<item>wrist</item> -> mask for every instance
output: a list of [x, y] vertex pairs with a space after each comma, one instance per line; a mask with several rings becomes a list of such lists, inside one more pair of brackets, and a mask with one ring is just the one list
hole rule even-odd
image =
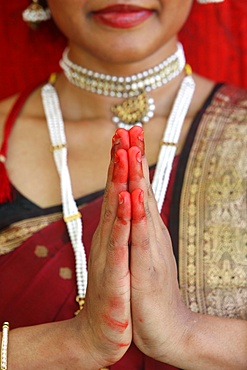
[[[84, 309], [76, 318], [78, 321], [75, 327], [78, 333], [76, 336], [80, 341], [81, 345], [86, 349], [87, 356], [91, 356], [91, 363], [95, 366], [94, 369], [106, 369], [120, 360], [126, 352], [130, 345], [131, 341], [131, 335], [129, 335], [129, 340], [126, 341], [125, 333], [124, 332], [121, 340], [118, 331], [114, 332], [110, 329], [110, 335], [106, 327], [99, 322], [93, 322], [89, 320], [86, 313], [85, 307]], [[131, 332], [130, 326], [127, 330]]]
[[39, 370], [46, 368], [56, 370], [68, 369], [75, 370], [83, 369], [96, 370], [101, 367], [94, 360], [85, 343], [81, 340], [82, 334], [78, 335], [74, 319], [59, 322], [39, 325], [11, 330], [9, 334], [8, 361], [8, 370], [20, 370], [25, 368]]
[[174, 346], [169, 348], [171, 349], [166, 358], [158, 359], [179, 368], [185, 368], [189, 370], [205, 370], [213, 368], [219, 370], [223, 369], [228, 370], [245, 370], [247, 357], [246, 350], [246, 334], [247, 324], [244, 320], [224, 318], [198, 313], [188, 310], [188, 315], [181, 327], [182, 329], [174, 342]]
[[[180, 301], [178, 307], [172, 311], [177, 313], [173, 315], [173, 320], [170, 321], [169, 326], [170, 335], [166, 335], [167, 339], [163, 341], [159, 352], [155, 358], [157, 360], [180, 368], [184, 367], [184, 361], [186, 357], [186, 352], [188, 352], [188, 344], [191, 340], [193, 323], [195, 314], [189, 309]], [[167, 325], [163, 328], [164, 332], [167, 332]]]

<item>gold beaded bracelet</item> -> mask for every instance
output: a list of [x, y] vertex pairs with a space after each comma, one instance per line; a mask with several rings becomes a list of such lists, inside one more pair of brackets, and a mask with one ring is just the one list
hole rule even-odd
[[2, 328], [2, 334], [1, 351], [1, 370], [7, 370], [7, 359], [8, 341], [9, 328], [9, 324], [8, 322], [4, 322]]

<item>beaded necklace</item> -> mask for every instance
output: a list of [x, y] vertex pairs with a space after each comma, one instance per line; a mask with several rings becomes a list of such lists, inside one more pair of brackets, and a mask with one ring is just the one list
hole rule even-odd
[[[75, 313], [78, 313], [83, 306], [85, 298], [87, 285], [87, 266], [85, 250], [82, 239], [82, 220], [72, 193], [71, 181], [67, 161], [67, 146], [63, 119], [57, 93], [53, 85], [49, 83], [42, 88], [42, 99], [46, 117], [54, 155], [54, 159], [60, 179], [63, 212], [64, 220], [66, 224], [75, 256], [77, 287], [78, 294], [76, 300], [79, 305], [79, 310]], [[186, 70], [186, 75], [182, 82], [172, 108], [163, 137], [152, 185], [159, 211], [161, 212], [172, 168], [172, 164], [175, 156], [177, 145], [184, 120], [187, 113], [194, 93], [195, 85], [190, 69], [187, 65]]]

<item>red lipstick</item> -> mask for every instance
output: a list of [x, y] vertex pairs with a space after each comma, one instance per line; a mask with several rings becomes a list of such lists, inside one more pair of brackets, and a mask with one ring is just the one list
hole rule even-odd
[[136, 6], [127, 5], [123, 4], [119, 4], [104, 8], [98, 11], [92, 13], [95, 20], [104, 24], [111, 27], [118, 28], [131, 28], [137, 26], [143, 22], [147, 19], [153, 14], [153, 10], [148, 9]]

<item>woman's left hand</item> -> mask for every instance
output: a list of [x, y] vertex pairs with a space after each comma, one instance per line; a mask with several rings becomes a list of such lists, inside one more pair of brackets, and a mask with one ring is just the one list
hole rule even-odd
[[144, 151], [143, 129], [135, 127], [129, 131], [130, 147], [128, 151], [129, 173], [129, 190], [131, 194], [131, 206], [132, 210], [131, 223], [130, 254], [131, 304], [133, 339], [135, 344], [142, 352], [155, 359], [174, 366], [190, 370], [220, 369], [231, 370], [245, 370], [247, 357], [246, 347], [247, 341], [247, 320], [232, 319], [192, 312], [181, 300], [177, 277], [177, 269], [169, 233], [160, 217], [149, 180], [149, 171]]
[[131, 194], [132, 214], [130, 262], [131, 280], [131, 302], [133, 333], [133, 340], [140, 350], [151, 357], [164, 362], [173, 357], [184, 331], [185, 325], [190, 312], [181, 301], [177, 278], [177, 269], [169, 233], [159, 214], [155, 198], [149, 180], [149, 171], [144, 152], [144, 146], [143, 133], [141, 128], [136, 127], [130, 130], [130, 148], [128, 152], [129, 160], [129, 190]]

